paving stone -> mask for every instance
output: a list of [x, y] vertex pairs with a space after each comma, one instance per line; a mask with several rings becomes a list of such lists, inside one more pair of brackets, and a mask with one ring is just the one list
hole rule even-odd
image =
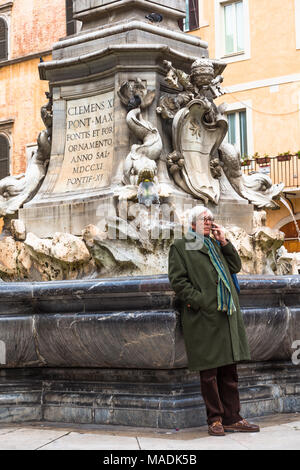
[[241, 444], [233, 440], [228, 436], [217, 437], [209, 436], [204, 438], [181, 441], [177, 439], [173, 440], [149, 438], [140, 438], [138, 439], [140, 446], [142, 450], [247, 450], [247, 448]]
[[222, 437], [207, 436], [207, 426], [196, 429], [188, 430], [158, 432], [154, 429], [115, 427], [110, 429], [98, 427], [89, 428], [72, 425], [64, 427], [54, 423], [32, 423], [23, 427], [7, 426], [0, 427], [0, 450], [21, 450], [25, 449], [58, 450], [171, 450], [175, 451], [188, 450], [260, 450], [264, 449], [281, 450], [300, 450], [300, 423], [298, 414], [278, 415], [252, 420], [261, 425], [261, 433], [229, 433]]
[[137, 439], [134, 437], [123, 437], [114, 435], [81, 433], [73, 432], [43, 447], [42, 450], [139, 450]]
[[280, 426], [276, 426], [263, 428], [260, 433], [233, 433], [230, 438], [250, 450], [300, 450], [300, 433], [286, 425], [282, 425]]
[[300, 431], [300, 421], [293, 421], [295, 422], [286, 423], [282, 426], [287, 426], [295, 430], [296, 430]]
[[14, 429], [12, 432], [8, 432], [9, 428], [5, 428], [7, 432], [1, 435], [0, 444], [0, 450], [34, 450], [39, 448], [44, 445], [49, 443], [54, 440], [59, 438], [66, 434], [66, 432], [61, 430], [56, 430], [25, 428]]
[[0, 428], [0, 435], [4, 435], [5, 434], [10, 433], [16, 430], [18, 428], [6, 427], [2, 427], [4, 428]]

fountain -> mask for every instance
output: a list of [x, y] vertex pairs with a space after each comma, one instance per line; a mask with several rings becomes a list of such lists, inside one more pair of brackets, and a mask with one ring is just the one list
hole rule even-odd
[[[222, 92], [222, 72], [227, 64], [208, 58], [207, 44], [199, 38], [181, 33], [176, 22], [185, 15], [185, 2], [181, 0], [114, 0], [86, 2], [73, 0], [75, 17], [84, 24], [81, 32], [54, 45], [52, 61], [39, 65], [41, 79], [49, 81], [48, 103], [41, 109], [46, 128], [38, 137], [38, 147], [25, 174], [0, 180], [0, 210], [6, 221], [6, 230], [0, 242], [0, 270], [3, 281], [1, 285], [1, 346], [0, 387], [1, 393], [0, 422], [39, 421], [126, 425], [171, 428], [198, 426], [205, 423], [205, 412], [200, 393], [199, 375], [188, 371], [176, 300], [167, 279], [167, 252], [172, 241], [183, 234], [189, 209], [199, 204], [209, 207], [237, 246], [244, 262], [244, 276], [240, 278], [242, 307], [253, 361], [239, 366], [243, 414], [250, 417], [269, 413], [295, 411], [299, 403], [299, 370], [291, 360], [294, 341], [300, 337], [299, 307], [300, 278], [296, 276], [275, 276], [275, 252], [283, 243], [283, 235], [264, 226], [264, 207], [275, 208], [284, 186], [274, 185], [267, 175], [243, 175], [239, 155], [232, 146], [223, 142], [228, 127], [224, 105], [217, 107], [214, 101]], [[160, 22], [153, 23], [151, 13], [159, 14]]]
[[280, 197], [280, 200], [285, 206], [288, 210], [291, 215], [292, 218], [297, 232], [298, 238], [299, 242], [300, 240], [300, 230], [296, 219], [295, 218], [294, 214], [289, 205], [287, 201], [282, 197]]

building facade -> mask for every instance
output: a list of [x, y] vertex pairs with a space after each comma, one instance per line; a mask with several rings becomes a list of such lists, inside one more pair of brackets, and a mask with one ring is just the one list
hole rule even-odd
[[[35, 147], [38, 134], [44, 127], [40, 114], [40, 108], [46, 101], [45, 93], [48, 89], [47, 83], [40, 80], [38, 70], [39, 60], [50, 61], [52, 44], [67, 34], [67, 5], [65, 0], [0, 0], [0, 179], [10, 174], [15, 175], [25, 172], [27, 161]], [[72, 25], [68, 24], [69, 30]]]
[[293, 216], [300, 222], [300, 0], [242, 0], [187, 0], [187, 21], [183, 28], [209, 42], [209, 56], [227, 62], [223, 84], [226, 94], [218, 99], [217, 104], [228, 103], [227, 111], [229, 128], [227, 140], [236, 146], [245, 162], [243, 168], [244, 172], [259, 171], [269, 175], [275, 184], [281, 181], [285, 183], [285, 204], [281, 202], [279, 211], [267, 211], [267, 225], [273, 228], [277, 228], [286, 233], [286, 246], [289, 251], [300, 251], [300, 244], [296, 227], [293, 221]]

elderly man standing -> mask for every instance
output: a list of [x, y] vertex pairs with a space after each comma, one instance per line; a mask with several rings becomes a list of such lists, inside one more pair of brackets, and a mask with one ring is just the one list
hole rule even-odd
[[250, 360], [249, 348], [239, 304], [238, 294], [231, 275], [240, 271], [241, 263], [238, 253], [233, 246], [225, 237], [223, 228], [213, 222], [213, 214], [203, 206], [198, 206], [190, 212], [190, 227], [186, 237], [175, 240], [170, 249], [169, 258], [169, 277], [171, 285], [181, 303], [181, 317], [189, 369], [193, 371], [200, 371], [201, 390], [207, 413], [208, 431], [210, 435], [221, 436], [228, 432], [258, 432], [260, 427], [248, 422], [240, 416], [240, 404], [236, 363]]

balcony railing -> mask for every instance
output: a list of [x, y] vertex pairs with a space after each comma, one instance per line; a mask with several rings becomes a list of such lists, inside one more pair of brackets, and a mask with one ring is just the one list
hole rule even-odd
[[250, 174], [257, 172], [267, 174], [271, 179], [274, 185], [281, 182], [285, 183], [285, 189], [294, 190], [300, 190], [300, 158], [296, 155], [291, 155], [287, 156], [270, 157], [263, 157], [247, 161], [242, 163], [242, 171], [246, 174]]

